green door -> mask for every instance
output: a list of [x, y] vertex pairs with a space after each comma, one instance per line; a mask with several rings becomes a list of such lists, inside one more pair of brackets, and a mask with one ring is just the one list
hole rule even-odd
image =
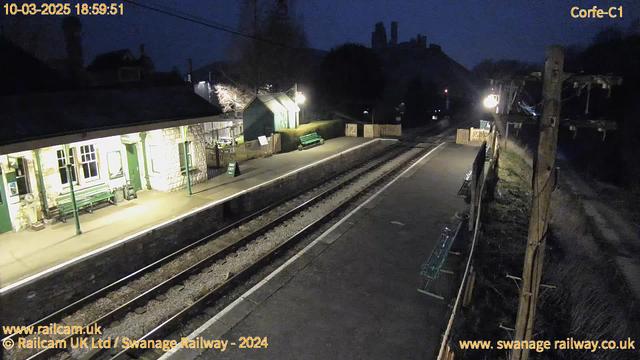
[[4, 233], [12, 230], [11, 220], [10, 217], [4, 185], [4, 177], [0, 168], [0, 233]]
[[137, 149], [135, 144], [126, 144], [127, 157], [128, 167], [129, 179], [135, 190], [138, 191], [142, 189], [140, 175]]

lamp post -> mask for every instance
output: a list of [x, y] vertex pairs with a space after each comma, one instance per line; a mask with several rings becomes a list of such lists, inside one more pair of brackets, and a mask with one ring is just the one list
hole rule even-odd
[[184, 156], [185, 168], [187, 187], [188, 191], [188, 195], [191, 196], [192, 194], [190, 179], [189, 156], [188, 152], [189, 146], [188, 148], [189, 141], [188, 143], [187, 137], [188, 125], [185, 125], [180, 127], [182, 135], [182, 138], [184, 142], [183, 148], [184, 150]]
[[[299, 84], [295, 83], [293, 88], [289, 90], [294, 90], [294, 102], [298, 105], [299, 105], [303, 104], [306, 100], [306, 99], [305, 95], [298, 91], [298, 85]], [[300, 122], [302, 118], [302, 109], [300, 106], [300, 113], [299, 118], [296, 124], [296, 128], [298, 127]]]
[[449, 104], [448, 89], [445, 89], [444, 91], [446, 103], [446, 109], [448, 112], [449, 108]]
[[76, 231], [76, 235], [81, 235], [82, 233], [79, 220], [78, 212], [74, 190], [73, 171], [71, 161], [70, 163], [69, 145], [65, 143], [64, 148], [65, 153], [66, 169], [68, 182], [70, 186], [70, 192], [73, 212], [75, 221]]

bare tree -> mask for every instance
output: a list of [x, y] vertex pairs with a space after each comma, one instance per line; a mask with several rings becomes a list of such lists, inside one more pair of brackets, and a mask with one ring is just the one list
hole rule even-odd
[[306, 54], [307, 40], [301, 25], [295, 21], [295, 14], [290, 13], [286, 1], [278, 0], [267, 0], [258, 2], [257, 0], [246, 0], [240, 26], [245, 33], [251, 31], [255, 39], [246, 39], [234, 38], [230, 51], [232, 56], [236, 61], [236, 70], [230, 76], [235, 82], [254, 94], [258, 93], [266, 86], [270, 84], [275, 91], [283, 90], [297, 80], [304, 64], [304, 59]]

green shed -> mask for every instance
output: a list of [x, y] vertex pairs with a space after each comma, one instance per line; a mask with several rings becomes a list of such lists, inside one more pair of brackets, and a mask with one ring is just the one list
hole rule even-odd
[[256, 140], [260, 135], [268, 136], [283, 129], [293, 129], [298, 127], [299, 123], [299, 115], [300, 109], [289, 96], [284, 93], [271, 93], [256, 96], [245, 108], [243, 112], [243, 117], [244, 137], [245, 141]]

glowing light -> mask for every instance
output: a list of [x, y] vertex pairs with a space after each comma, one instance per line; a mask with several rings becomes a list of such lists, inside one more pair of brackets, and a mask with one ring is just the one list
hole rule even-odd
[[444, 93], [448, 93], [448, 89], [446, 89], [445, 88]]
[[306, 101], [306, 97], [300, 92], [299, 92], [296, 94], [295, 101], [297, 104], [302, 104]]
[[486, 99], [483, 102], [484, 106], [488, 108], [493, 108], [497, 106], [498, 104], [498, 99], [497, 95], [488, 95]]

